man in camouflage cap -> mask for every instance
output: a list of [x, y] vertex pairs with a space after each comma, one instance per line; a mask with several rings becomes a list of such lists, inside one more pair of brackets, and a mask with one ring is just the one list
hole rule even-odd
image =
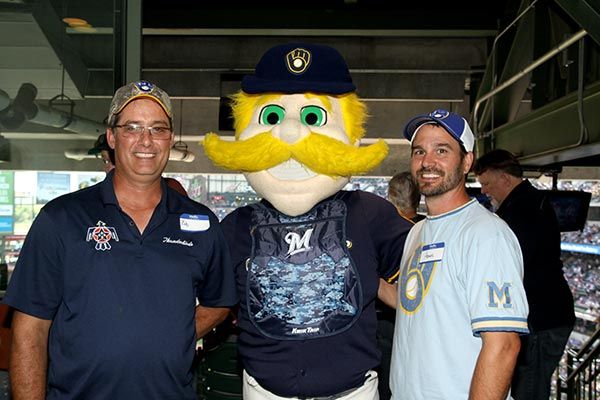
[[110, 107], [105, 141], [115, 153], [115, 167], [100, 184], [52, 200], [41, 210], [28, 235], [11, 280], [4, 302], [15, 308], [10, 377], [14, 398], [33, 399], [195, 399], [192, 364], [194, 358], [196, 337], [205, 333], [227, 316], [228, 308], [237, 302], [228, 252], [217, 219], [209, 209], [168, 187], [161, 175], [166, 165], [173, 140], [171, 103], [167, 94], [152, 83], [142, 81], [128, 84], [117, 90]]

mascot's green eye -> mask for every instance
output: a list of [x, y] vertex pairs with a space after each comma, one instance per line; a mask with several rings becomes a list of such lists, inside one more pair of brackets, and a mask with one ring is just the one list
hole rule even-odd
[[306, 106], [301, 109], [301, 122], [306, 125], [311, 126], [315, 126], [319, 127], [325, 125], [327, 121], [327, 112], [322, 108], [318, 106]]
[[283, 121], [285, 114], [285, 110], [281, 106], [275, 105], [266, 105], [261, 111], [259, 117], [259, 122], [264, 125], [275, 125], [279, 124]]

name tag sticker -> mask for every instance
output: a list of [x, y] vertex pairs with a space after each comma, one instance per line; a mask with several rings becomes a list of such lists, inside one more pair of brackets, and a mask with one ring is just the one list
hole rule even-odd
[[439, 242], [441, 243], [436, 243], [427, 245], [422, 248], [422, 251], [419, 259], [419, 263], [424, 263], [441, 261], [443, 257], [444, 251], [444, 242]]
[[209, 219], [207, 215], [185, 214], [180, 215], [180, 229], [183, 231], [192, 232], [196, 232], [205, 231], [210, 228], [210, 223]]

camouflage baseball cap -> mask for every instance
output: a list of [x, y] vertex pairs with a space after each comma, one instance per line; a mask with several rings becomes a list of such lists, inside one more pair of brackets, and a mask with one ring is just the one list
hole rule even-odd
[[109, 109], [108, 120], [108, 125], [111, 126], [115, 123], [115, 116], [121, 112], [127, 104], [136, 99], [143, 98], [148, 98], [157, 102], [163, 109], [169, 118], [172, 119], [172, 108], [170, 99], [167, 93], [165, 92], [157, 86], [147, 81], [139, 81], [137, 82], [132, 82], [118, 89], [114, 95]]

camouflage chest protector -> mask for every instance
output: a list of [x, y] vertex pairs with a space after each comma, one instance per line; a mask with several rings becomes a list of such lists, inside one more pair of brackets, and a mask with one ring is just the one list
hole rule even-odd
[[357, 271], [348, 251], [345, 229], [346, 205], [341, 200], [336, 199], [318, 204], [307, 214], [297, 217], [286, 216], [261, 204], [254, 205], [252, 216], [252, 252], [247, 264], [248, 275], [247, 290], [248, 317], [263, 335], [279, 340], [301, 340], [331, 336], [349, 329], [359, 316], [362, 305], [362, 291]]

